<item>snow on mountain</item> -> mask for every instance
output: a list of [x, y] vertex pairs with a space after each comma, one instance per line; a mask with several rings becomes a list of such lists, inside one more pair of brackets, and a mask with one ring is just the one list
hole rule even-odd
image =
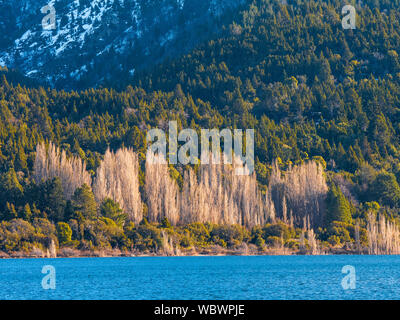
[[[245, 0], [73, 0], [1, 0], [0, 5], [0, 65], [16, 68], [30, 77], [42, 80], [46, 79], [49, 84], [60, 87], [83, 87], [99, 85], [105, 79], [112, 81], [116, 74], [132, 75], [134, 71], [161, 61], [166, 57], [175, 55], [191, 48], [201, 40], [199, 29], [204, 37], [218, 29], [218, 20], [225, 12], [245, 2]], [[50, 11], [40, 11], [45, 5], [55, 9], [55, 30], [43, 30], [42, 21]]]

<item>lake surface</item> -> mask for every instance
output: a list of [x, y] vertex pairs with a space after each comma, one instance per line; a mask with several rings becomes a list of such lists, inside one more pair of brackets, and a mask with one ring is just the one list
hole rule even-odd
[[[121, 258], [34, 259], [0, 260], [0, 299], [140, 299], [186, 299], [230, 299], [260, 299], [264, 300], [275, 299], [400, 299], [400, 256], [234, 256], [230, 257], [145, 257]], [[42, 273], [42, 267], [52, 265], [56, 273], [56, 290], [42, 288], [42, 279], [47, 275]], [[356, 289], [343, 290], [342, 279], [347, 276], [342, 271], [343, 266], [353, 266], [355, 271]]]

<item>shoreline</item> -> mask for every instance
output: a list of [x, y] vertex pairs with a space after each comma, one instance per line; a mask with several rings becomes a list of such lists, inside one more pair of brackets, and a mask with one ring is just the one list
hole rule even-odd
[[65, 253], [61, 251], [56, 254], [58, 255], [40, 254], [35, 254], [23, 252], [15, 252], [8, 254], [4, 252], [0, 252], [0, 260], [23, 259], [52, 259], [75, 258], [118, 258], [163, 257], [218, 257], [241, 256], [317, 256], [340, 255], [370, 255], [367, 250], [362, 251], [339, 249], [332, 249], [316, 253], [296, 251], [277, 249], [271, 249], [264, 251], [251, 251], [244, 252], [240, 250], [229, 250], [227, 249], [215, 252], [210, 250], [181, 252], [174, 254], [162, 252], [159, 253], [149, 252], [142, 253], [138, 252], [122, 252], [119, 250], [113, 249], [115, 250], [85, 251], [75, 250], [72, 252]]

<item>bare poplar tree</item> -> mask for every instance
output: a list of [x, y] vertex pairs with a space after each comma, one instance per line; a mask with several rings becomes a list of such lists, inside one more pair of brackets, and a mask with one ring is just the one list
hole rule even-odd
[[185, 174], [183, 190], [181, 200], [181, 217], [182, 223], [199, 222], [210, 222], [220, 224], [238, 224], [250, 227], [257, 225], [263, 224], [274, 219], [275, 214], [273, 204], [269, 201], [269, 197], [264, 198], [259, 190], [255, 174], [251, 175], [236, 175], [235, 170], [240, 163], [237, 159], [234, 165], [212, 164], [212, 163], [201, 166], [197, 176], [192, 169], [187, 170]]
[[293, 213], [294, 224], [300, 225], [305, 216], [309, 216], [311, 226], [317, 226], [323, 223], [325, 208], [325, 201], [328, 189], [322, 165], [314, 161], [310, 161], [301, 165], [290, 167], [286, 172], [282, 173], [278, 166], [277, 162], [274, 163], [271, 176], [269, 183], [269, 192], [279, 216], [282, 219], [287, 219], [287, 210]]
[[84, 161], [78, 157], [72, 157], [68, 158], [65, 151], [60, 151], [51, 141], [47, 149], [45, 143], [43, 142], [36, 146], [36, 156], [34, 166], [34, 172], [33, 176], [36, 183], [59, 177], [61, 181], [65, 197], [70, 200], [76, 189], [80, 187], [84, 184], [91, 185], [91, 176], [86, 170], [86, 165]]
[[394, 222], [388, 221], [383, 214], [379, 214], [378, 220], [373, 213], [368, 213], [368, 222], [367, 227], [369, 246], [368, 248], [369, 254], [379, 255], [386, 254], [400, 254], [400, 231], [398, 225]]
[[97, 170], [93, 185], [94, 196], [99, 204], [106, 198], [110, 198], [119, 203], [124, 212], [128, 215], [129, 220], [137, 223], [141, 221], [143, 208], [139, 188], [139, 163], [137, 154], [130, 149], [123, 148], [114, 153], [108, 149], [105, 154], [102, 162]]
[[165, 217], [175, 226], [179, 221], [179, 189], [177, 184], [171, 177], [169, 171], [168, 164], [162, 159], [163, 155], [155, 155], [151, 153], [147, 155], [146, 164], [146, 170], [145, 195], [148, 208], [148, 217], [150, 221], [159, 222]]
[[320, 252], [318, 245], [318, 243], [316, 239], [315, 234], [312, 228], [307, 231], [307, 237], [308, 243], [310, 247], [310, 254], [313, 255], [318, 255]]
[[360, 234], [360, 224], [358, 220], [355, 225], [355, 238], [357, 251], [360, 253], [361, 251]]

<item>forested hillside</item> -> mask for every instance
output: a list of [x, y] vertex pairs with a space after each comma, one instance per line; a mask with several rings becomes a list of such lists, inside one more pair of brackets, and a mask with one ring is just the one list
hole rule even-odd
[[[6, 254], [48, 249], [50, 244], [64, 250], [106, 250], [163, 252], [169, 254], [206, 250], [215, 246], [231, 249], [248, 248], [264, 252], [271, 250], [316, 253], [323, 251], [379, 253], [400, 253], [399, 213], [400, 207], [400, 63], [398, 55], [400, 51], [400, 0], [371, 0], [357, 6], [357, 29], [343, 30], [341, 20], [342, 1], [291, 1], [255, 0], [240, 16], [240, 20], [225, 26], [221, 35], [201, 45], [189, 54], [135, 75], [132, 79], [118, 79], [107, 88], [79, 91], [61, 91], [39, 87], [15, 73], [3, 68], [0, 90], [0, 216], [0, 250]], [[169, 120], [177, 121], [179, 129], [224, 128], [255, 129], [255, 175], [236, 178], [230, 166], [152, 166], [146, 163], [146, 132], [152, 128], [168, 129]], [[125, 83], [129, 85], [123, 90], [117, 90]]]

